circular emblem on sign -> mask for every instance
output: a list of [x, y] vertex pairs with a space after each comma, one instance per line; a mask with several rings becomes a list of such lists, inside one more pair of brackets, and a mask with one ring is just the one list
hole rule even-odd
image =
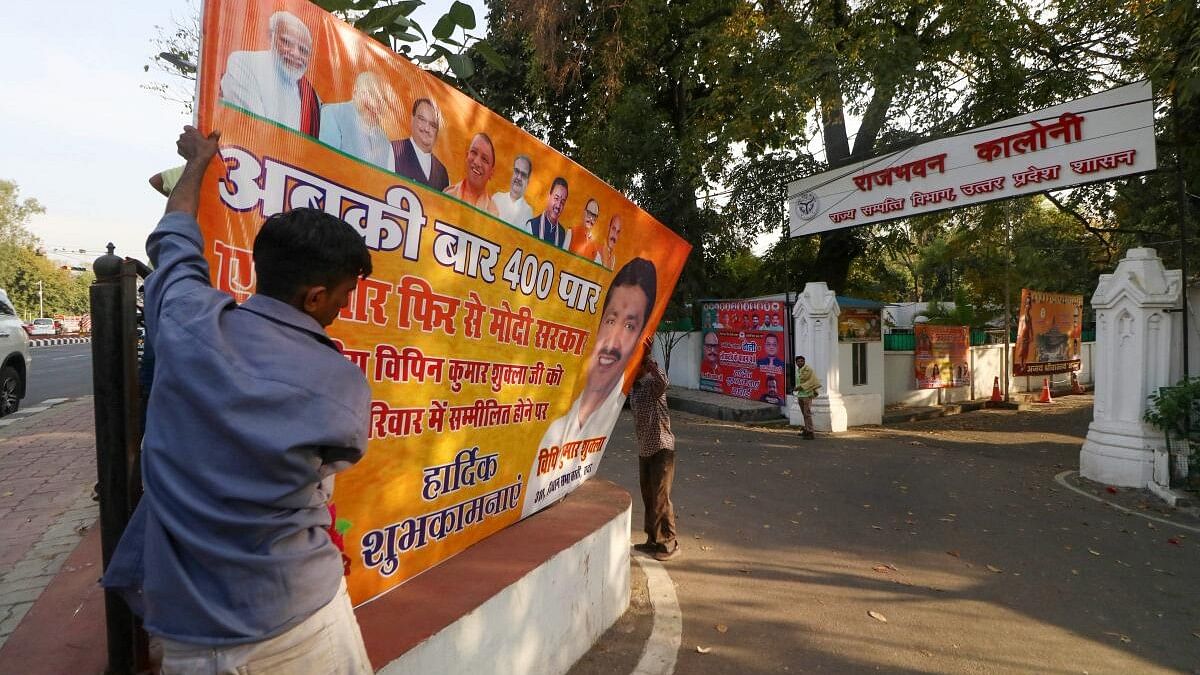
[[819, 211], [819, 200], [817, 196], [811, 192], [806, 192], [793, 195], [788, 199], [793, 217], [801, 220], [810, 221], [816, 217]]

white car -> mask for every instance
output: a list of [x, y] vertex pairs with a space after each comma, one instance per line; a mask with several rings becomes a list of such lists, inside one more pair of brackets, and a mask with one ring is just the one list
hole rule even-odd
[[28, 338], [22, 322], [17, 315], [6, 292], [0, 288], [0, 418], [18, 410], [21, 399], [25, 397], [27, 377], [31, 362]]
[[36, 336], [43, 336], [45, 335], [52, 336], [56, 335], [56, 329], [53, 318], [37, 318], [32, 321], [30, 334]]

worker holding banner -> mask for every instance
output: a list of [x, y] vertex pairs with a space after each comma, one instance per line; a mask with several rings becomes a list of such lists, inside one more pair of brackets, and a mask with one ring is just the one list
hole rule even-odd
[[[623, 377], [626, 366], [637, 349], [657, 296], [657, 278], [654, 263], [642, 258], [633, 258], [615, 275], [603, 302], [600, 327], [597, 332], [583, 390], [566, 415], [554, 420], [544, 434], [530, 470], [522, 514], [532, 513], [558, 498], [552, 485], [570, 475], [580, 462], [565, 461], [562, 455], [578, 456], [572, 445], [600, 446], [591, 458], [592, 464], [599, 462], [609, 434], [617, 419], [624, 401]], [[546, 462], [546, 451], [555, 456], [555, 462]]]
[[197, 215], [202, 179], [218, 145], [218, 131], [206, 136], [187, 126], [177, 145], [187, 165], [146, 248], [156, 271], [148, 277], [145, 306], [148, 335], [158, 356], [142, 449], [143, 495], [106, 569], [102, 585], [119, 593], [142, 618], [163, 673], [264, 672], [285, 664], [303, 664], [307, 672], [359, 674], [372, 672], [347, 591], [340, 554], [327, 534], [332, 475], [360, 459], [366, 450], [370, 392], [364, 375], [340, 354], [324, 329], [334, 321], [360, 280], [372, 272], [371, 254], [351, 225], [318, 210], [302, 208], [267, 218], [253, 243], [259, 290], [240, 307], [232, 297], [212, 287]]

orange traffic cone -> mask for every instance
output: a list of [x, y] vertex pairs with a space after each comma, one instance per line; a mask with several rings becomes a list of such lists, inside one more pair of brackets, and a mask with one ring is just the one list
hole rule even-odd
[[998, 376], [994, 378], [994, 382], [993, 389], [990, 400], [992, 402], [1001, 402], [1003, 399], [999, 383], [999, 379]]
[[1053, 401], [1050, 390], [1048, 376], [1043, 381], [1043, 387], [1040, 395], [1036, 402], [1041, 403], [1053, 403]]
[[1085, 393], [1081, 385], [1075, 372], [1071, 372], [1070, 377], [1071, 385], [1073, 394], [1081, 394]]

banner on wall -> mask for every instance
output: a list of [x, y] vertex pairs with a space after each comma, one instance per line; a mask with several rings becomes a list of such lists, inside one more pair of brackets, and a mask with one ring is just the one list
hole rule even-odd
[[933, 389], [966, 386], [970, 384], [971, 373], [968, 354], [970, 342], [970, 329], [965, 326], [946, 326], [919, 324], [914, 327], [915, 341], [914, 374], [918, 389]]
[[785, 404], [788, 361], [787, 318], [787, 304], [780, 300], [733, 300], [702, 302], [702, 348], [700, 370], [700, 389], [747, 399], [781, 405]]
[[1083, 310], [1083, 295], [1053, 293], [1022, 289], [1017, 340], [1013, 348], [1013, 375], [1044, 375], [1076, 371], [1081, 367], [1081, 341]]
[[878, 342], [882, 340], [881, 333], [881, 311], [877, 309], [853, 308], [843, 308], [838, 316], [838, 330], [839, 342]]
[[201, 131], [222, 131], [220, 157], [207, 174], [199, 216], [215, 285], [242, 301], [254, 290], [251, 244], [263, 217], [298, 207], [317, 207], [352, 224], [372, 251], [374, 273], [360, 284], [330, 331], [347, 358], [362, 370], [372, 387], [369, 451], [361, 462], [338, 477], [334, 500], [344, 542], [350, 592], [355, 604], [373, 598], [495, 532], [557, 501], [595, 473], [640, 357], [642, 341], [658, 323], [691, 247], [594, 175], [477, 103], [306, 0], [206, 0], [196, 111]]

